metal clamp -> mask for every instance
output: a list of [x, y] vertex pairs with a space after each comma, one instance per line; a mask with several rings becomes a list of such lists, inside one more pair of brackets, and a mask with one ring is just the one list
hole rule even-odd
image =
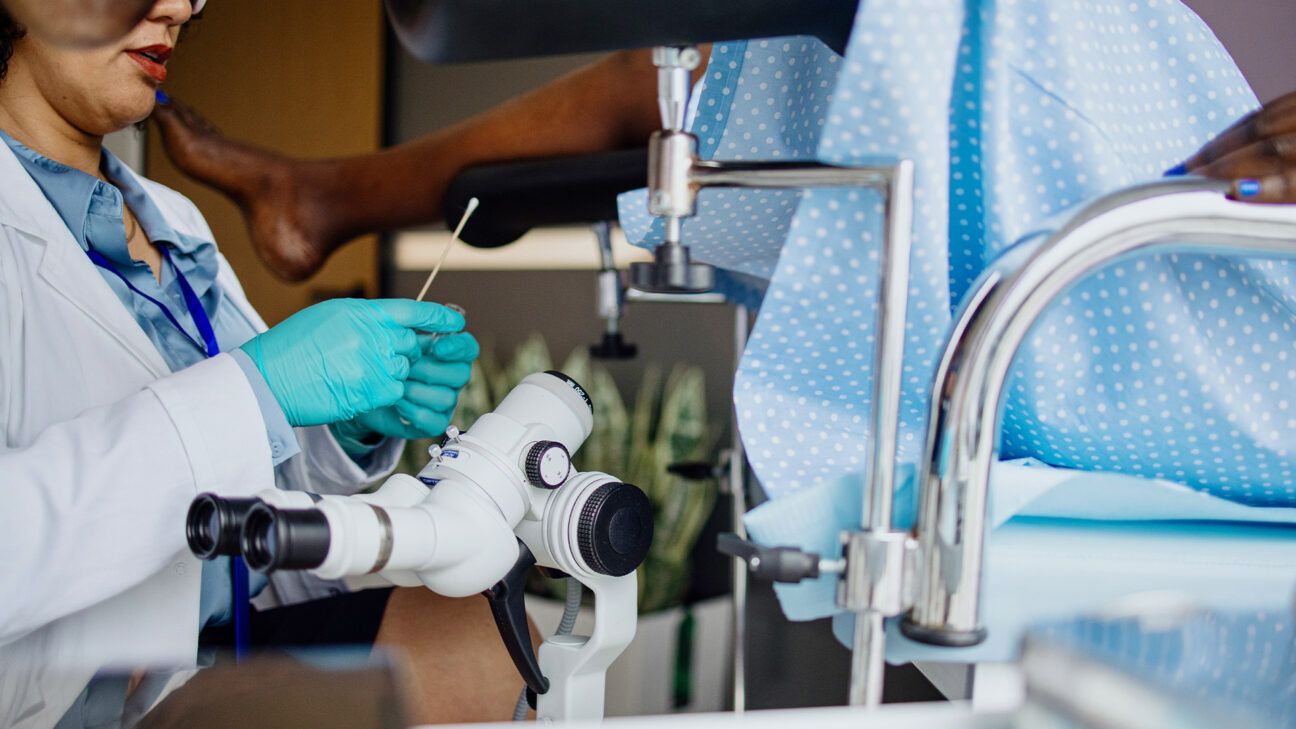
[[683, 129], [691, 92], [691, 72], [701, 64], [702, 58], [697, 48], [690, 46], [678, 47], [665, 46], [654, 48], [652, 54], [653, 63], [658, 69], [658, 96], [663, 128], [667, 130], [676, 131]]
[[918, 543], [905, 531], [846, 531], [841, 536], [845, 557], [845, 571], [838, 585], [838, 606], [852, 612], [875, 611], [887, 617], [897, 616], [912, 606], [914, 599], [915, 574], [918, 567]]

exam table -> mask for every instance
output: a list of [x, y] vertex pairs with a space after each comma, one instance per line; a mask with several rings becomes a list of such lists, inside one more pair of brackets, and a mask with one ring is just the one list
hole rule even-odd
[[[933, 421], [943, 424], [923, 475], [924, 515], [912, 537], [866, 515], [846, 559], [886, 563], [891, 569], [843, 569], [843, 583], [855, 582], [852, 609], [874, 621], [907, 613], [907, 622], [889, 620], [887, 659], [894, 662], [963, 663], [1015, 660], [1025, 626], [1100, 608], [1134, 592], [1173, 593], [1215, 609], [1284, 609], [1296, 582], [1296, 531], [1287, 523], [1243, 523], [1246, 518], [1159, 520], [1152, 514], [1128, 519], [1076, 520], [1044, 503], [995, 525], [988, 516], [992, 477], [1010, 473], [993, 467], [1001, 385], [1016, 345], [1002, 342], [1024, 334], [1034, 313], [1085, 272], [1077, 268], [1067, 278], [1047, 276], [1049, 256], [1092, 252], [1085, 271], [1145, 244], [1220, 252], [1291, 255], [1296, 234], [1296, 214], [1288, 210], [1257, 210], [1224, 201], [1220, 185], [1187, 179], [1133, 190], [1094, 203], [1040, 248], [1004, 256], [968, 299], [940, 375], [949, 386], [933, 398]], [[724, 2], [594, 3], [576, 1], [527, 4], [465, 0], [387, 0], [400, 39], [425, 61], [451, 62], [651, 46], [680, 46], [721, 40], [807, 34], [840, 50], [856, 2], [743, 3], [740, 13]], [[465, 173], [445, 201], [450, 211], [474, 194], [489, 202], [475, 221], [483, 245], [504, 245], [532, 225], [603, 221], [615, 218], [615, 194], [642, 186], [650, 164], [642, 150], [530, 164], [531, 177], [510, 175], [508, 164]], [[875, 634], [854, 636], [859, 663], [868, 664], [883, 641]], [[969, 698], [947, 671], [928, 669], [955, 698]], [[562, 205], [552, 194], [569, 180], [583, 191], [578, 200]], [[1094, 489], [1090, 475], [1070, 473], [1063, 489]], [[952, 536], [939, 522], [954, 517], [962, 527]], [[859, 718], [849, 712], [821, 718], [826, 722]], [[859, 695], [876, 679], [859, 676]], [[893, 459], [881, 459], [878, 471], [894, 470]], [[1138, 243], [1128, 250], [1108, 244], [1114, 240]], [[903, 269], [897, 269], [892, 285], [904, 286]], [[904, 325], [903, 311], [885, 326]], [[903, 592], [923, 591], [907, 605]], [[879, 363], [896, 353], [879, 348]], [[1165, 204], [1175, 213], [1157, 213], [1153, 206]], [[1030, 480], [1029, 472], [1004, 477]], [[881, 264], [897, 266], [898, 254]], [[878, 478], [868, 487], [880, 495]], [[953, 458], [947, 448], [966, 449]], [[839, 555], [815, 554], [828, 562]], [[1133, 241], [1130, 230], [1145, 234]], [[894, 475], [881, 481], [889, 489]]]
[[734, 726], [779, 729], [788, 726], [876, 729], [1256, 729], [1287, 729], [1296, 725], [1296, 621], [1290, 606], [1274, 612], [1250, 611], [1231, 613], [1204, 611], [1183, 602], [1165, 600], [1114, 605], [1102, 613], [1039, 625], [1025, 637], [1021, 665], [1015, 672], [1021, 692], [1014, 706], [988, 706], [967, 702], [888, 705], [871, 711], [854, 708], [827, 708], [767, 711], [744, 714], [683, 715], [610, 720], [605, 725], [624, 728], [711, 729]]

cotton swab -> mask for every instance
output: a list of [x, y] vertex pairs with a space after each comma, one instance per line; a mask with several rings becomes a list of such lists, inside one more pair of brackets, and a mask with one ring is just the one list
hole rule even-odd
[[451, 249], [471, 216], [479, 204], [479, 200], [474, 196], [468, 202], [465, 210], [450, 239], [446, 244], [438, 261], [426, 280], [416, 300], [422, 302], [437, 274], [446, 260]]

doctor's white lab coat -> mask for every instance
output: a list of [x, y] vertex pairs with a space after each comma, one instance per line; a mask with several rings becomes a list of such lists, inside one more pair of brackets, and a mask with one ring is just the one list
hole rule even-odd
[[[275, 472], [258, 404], [241, 368], [226, 354], [173, 374], [6, 145], [0, 144], [0, 473], [0, 726], [45, 727], [55, 723], [100, 668], [191, 667], [197, 650], [200, 563], [186, 549], [183, 518], [194, 495], [206, 491], [241, 497], [275, 486], [327, 493], [351, 493], [394, 467], [399, 443], [388, 444], [365, 471], [349, 459], [324, 427], [296, 429], [303, 452]], [[175, 230], [212, 241], [210, 228], [190, 201], [172, 190], [144, 180], [151, 197]], [[222, 256], [217, 283], [258, 329], [265, 329]]]

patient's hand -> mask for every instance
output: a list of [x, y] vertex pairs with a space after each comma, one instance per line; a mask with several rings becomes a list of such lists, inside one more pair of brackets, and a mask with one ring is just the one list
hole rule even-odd
[[1185, 164], [1187, 173], [1234, 181], [1233, 198], [1245, 201], [1271, 203], [1296, 203], [1296, 91], [1271, 102], [1238, 122], [1204, 147]]

